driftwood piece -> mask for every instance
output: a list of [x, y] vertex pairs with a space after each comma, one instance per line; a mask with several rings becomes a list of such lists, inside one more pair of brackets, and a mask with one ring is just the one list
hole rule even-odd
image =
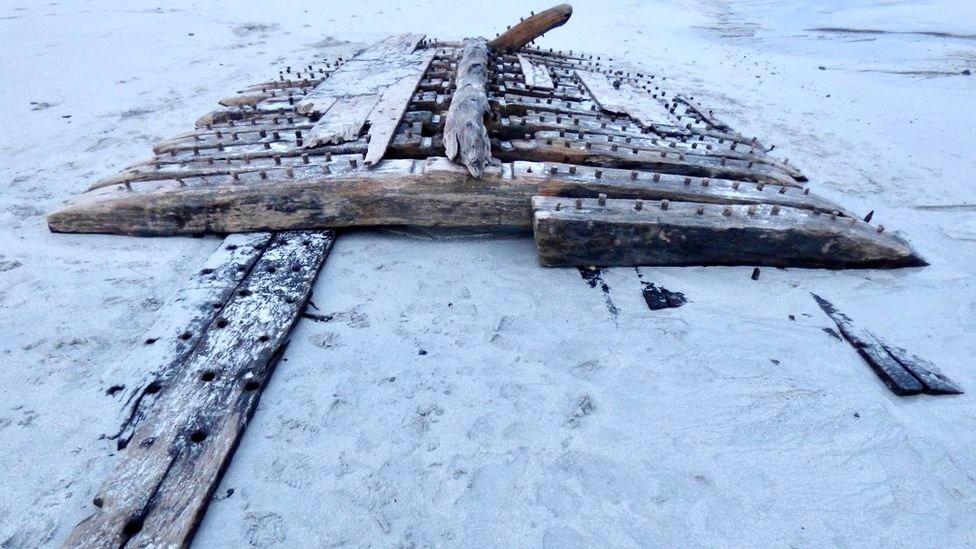
[[519, 50], [530, 42], [538, 38], [548, 31], [563, 25], [569, 20], [572, 14], [572, 7], [568, 4], [562, 4], [533, 15], [522, 21], [491, 41], [488, 45], [492, 50], [506, 52]]
[[965, 391], [945, 376], [939, 369], [929, 362], [911, 354], [903, 349], [890, 345], [871, 332], [859, 327], [845, 314], [841, 312], [829, 301], [816, 294], [812, 294], [821, 309], [834, 321], [845, 340], [851, 344], [893, 393], [904, 396], [922, 393], [933, 394], [961, 394]]
[[792, 208], [764, 205], [738, 205], [726, 206], [688, 202], [616, 200], [610, 199], [572, 199], [536, 196], [533, 200], [535, 238], [541, 264], [548, 266], [603, 266], [754, 265], [837, 268], [895, 267], [919, 266], [926, 264], [905, 242], [895, 236], [877, 232], [874, 228], [857, 220]]
[[270, 233], [246, 233], [228, 236], [200, 269], [191, 275], [189, 279], [156, 313], [156, 320], [108, 377], [115, 386], [122, 387], [123, 401], [118, 431], [108, 437], [116, 440], [119, 450], [126, 447], [132, 434], [199, 342], [206, 330], [221, 313], [229, 300], [264, 252], [271, 239]]
[[[140, 181], [85, 193], [47, 217], [51, 229], [58, 232], [102, 232], [157, 235], [401, 224], [432, 226], [477, 226], [530, 227], [532, 222], [531, 197], [539, 195], [594, 198], [604, 193], [612, 198], [685, 201], [719, 204], [766, 204], [812, 211], [840, 212], [838, 205], [799, 189], [742, 183], [736, 181], [564, 164], [520, 161], [489, 167], [479, 181], [472, 178], [465, 168], [441, 158], [417, 160], [384, 160], [367, 171], [358, 156], [334, 156], [331, 161], [272, 171], [240, 173], [235, 178], [213, 176], [199, 179]], [[418, 138], [417, 155], [424, 155], [423, 143], [432, 138]], [[412, 150], [397, 143], [399, 153]]]
[[414, 67], [415, 73], [401, 78], [382, 93], [377, 104], [369, 116], [370, 127], [369, 131], [370, 139], [368, 149], [364, 160], [367, 165], [372, 165], [381, 160], [398, 127], [407, 107], [423, 76], [435, 55], [434, 50], [418, 55], [419, 61]]
[[635, 86], [626, 80], [616, 80], [612, 81], [606, 76], [600, 73], [579, 70], [575, 73], [580, 79], [595, 101], [604, 110], [608, 112], [628, 115], [646, 128], [653, 128], [658, 125], [671, 126], [678, 126], [682, 125], [668, 111], [664, 104], [653, 97], [645, 91]]
[[484, 116], [489, 110], [486, 88], [488, 73], [488, 49], [484, 39], [467, 39], [464, 44], [463, 52], [458, 64], [456, 83], [457, 87], [445, 120], [444, 137], [445, 148], [447, 157], [452, 160], [459, 159], [461, 164], [465, 165], [473, 177], [480, 177], [491, 158], [490, 142], [484, 122]]
[[555, 86], [551, 75], [547, 67], [542, 62], [534, 62], [524, 55], [519, 54], [518, 59], [525, 82], [527, 87], [545, 90], [554, 90]]
[[134, 433], [132, 442], [123, 450], [119, 464], [103, 485], [94, 502], [98, 510], [75, 528], [65, 546], [74, 547], [178, 547], [187, 546], [225, 467], [255, 407], [261, 391], [285, 345], [289, 331], [307, 302], [311, 285], [334, 240], [332, 232], [277, 234], [237, 293], [205, 333], [170, 385], [161, 392], [158, 403]]

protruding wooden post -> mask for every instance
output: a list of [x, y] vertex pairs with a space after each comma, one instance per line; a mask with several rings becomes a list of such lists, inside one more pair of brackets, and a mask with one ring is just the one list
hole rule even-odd
[[572, 6], [565, 4], [561, 4], [532, 16], [522, 21], [491, 41], [488, 46], [495, 51], [513, 52], [520, 49], [535, 39], [552, 29], [564, 25], [570, 18], [572, 14]]
[[445, 120], [444, 133], [444, 144], [447, 157], [454, 161], [460, 154], [460, 162], [466, 166], [471, 175], [477, 178], [481, 176], [491, 156], [490, 143], [484, 121], [484, 115], [489, 109], [486, 89], [488, 68], [488, 47], [485, 38], [465, 39], [462, 57], [458, 64], [456, 82], [457, 88], [454, 94]]

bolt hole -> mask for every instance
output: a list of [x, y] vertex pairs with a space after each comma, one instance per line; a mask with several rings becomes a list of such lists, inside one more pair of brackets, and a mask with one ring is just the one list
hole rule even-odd
[[143, 526], [143, 519], [138, 517], [128, 520], [123, 529], [123, 534], [128, 537], [132, 537], [140, 532]]
[[101, 508], [103, 505], [103, 499], [99, 497], [95, 497], [92, 502], [96, 507]]
[[270, 266], [267, 268], [267, 272], [270, 273], [275, 273], [277, 270], [277, 268], [273, 266]]
[[209, 382], [213, 381], [216, 377], [216, 373], [208, 370], [209, 371], [205, 371], [200, 375], [200, 379], [205, 382]]
[[228, 321], [224, 318], [221, 318], [217, 320], [216, 325], [218, 328], [224, 328], [228, 325]]
[[157, 338], [149, 338], [145, 340], [144, 344], [146, 345], [150, 345], [154, 344], [157, 340]]
[[206, 268], [204, 269], [203, 269], [199, 272], [203, 275], [208, 275], [213, 273], [215, 271], [214, 270], [210, 268]]
[[301, 269], [299, 265], [295, 265], [291, 267], [291, 271], [296, 273], [300, 271]]
[[199, 443], [203, 441], [207, 438], [207, 433], [202, 430], [197, 430], [192, 432], [190, 436], [190, 440], [195, 443]]
[[258, 337], [260, 342], [266, 342], [270, 339], [268, 335], [264, 334], [263, 334]]
[[180, 334], [179, 338], [185, 341], [185, 340], [189, 340], [193, 335], [191, 332], [187, 331]]
[[238, 292], [239, 297], [240, 296], [245, 297], [251, 295], [252, 293], [251, 291], [246, 289], [243, 289]]
[[260, 385], [260, 383], [256, 381], [252, 380], [245, 383], [244, 388], [245, 391], [254, 391], [258, 389]]
[[144, 394], [154, 394], [158, 393], [161, 389], [160, 383], [155, 381], [148, 384], [144, 390]]

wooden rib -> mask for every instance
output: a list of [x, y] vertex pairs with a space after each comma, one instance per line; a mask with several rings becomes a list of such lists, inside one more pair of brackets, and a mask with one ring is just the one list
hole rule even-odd
[[416, 72], [412, 75], [404, 76], [382, 93], [378, 103], [369, 116], [370, 127], [369, 132], [370, 139], [364, 162], [368, 165], [372, 165], [381, 160], [400, 123], [403, 116], [418, 85], [429, 65], [435, 56], [435, 52], [431, 51], [420, 55], [420, 60], [414, 68]]
[[467, 39], [465, 43], [462, 56], [458, 64], [457, 77], [457, 87], [445, 120], [444, 141], [447, 158], [453, 160], [458, 159], [475, 178], [480, 177], [491, 158], [490, 143], [484, 121], [484, 116], [490, 110], [486, 92], [488, 53], [487, 45], [485, 39]]
[[520, 54], [518, 59], [525, 82], [526, 86], [543, 90], [553, 90], [555, 86], [548, 69], [543, 63], [533, 62], [526, 57]]
[[548, 31], [563, 25], [569, 20], [572, 14], [572, 7], [567, 4], [562, 4], [541, 12], [521, 21], [493, 40], [488, 45], [492, 50], [501, 51], [516, 51], [541, 36]]
[[861, 268], [921, 266], [926, 263], [903, 241], [890, 235], [880, 234], [864, 223], [803, 210], [765, 205], [755, 206], [648, 201], [638, 207], [634, 200], [590, 199], [572, 199], [553, 197], [534, 197], [533, 202], [535, 239], [541, 264], [547, 266], [606, 266], [755, 265], [836, 268]]
[[[103, 485], [95, 501], [99, 509], [75, 528], [65, 545], [72, 547], [186, 547], [255, 407], [290, 331], [307, 301], [311, 285], [332, 244], [335, 235], [328, 233], [290, 233], [277, 235], [242, 286], [215, 323], [211, 325], [153, 409], [134, 434], [132, 442], [123, 450], [119, 464]], [[212, 372], [215, 376], [207, 382], [206, 372]]]
[[694, 176], [724, 178], [794, 187], [801, 187], [800, 183], [782, 172], [752, 169], [713, 161], [706, 161], [699, 157], [687, 157], [681, 152], [652, 152], [631, 147], [617, 148], [611, 143], [587, 143], [568, 138], [561, 140], [544, 141], [534, 140], [511, 140], [504, 146], [496, 148], [495, 155], [502, 160], [524, 159], [538, 161], [561, 162], [584, 165], [639, 169]]

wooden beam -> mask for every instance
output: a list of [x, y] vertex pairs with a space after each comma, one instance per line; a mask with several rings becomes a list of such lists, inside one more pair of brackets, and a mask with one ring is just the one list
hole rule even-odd
[[922, 393], [933, 394], [961, 394], [965, 392], [931, 363], [909, 353], [903, 349], [890, 345], [869, 331], [855, 325], [849, 317], [834, 307], [832, 303], [816, 294], [812, 294], [819, 306], [835, 323], [846, 341], [852, 345], [892, 392], [902, 396]]
[[440, 158], [385, 160], [370, 169], [363, 168], [360, 156], [334, 156], [332, 160], [292, 169], [292, 178], [283, 170], [244, 173], [235, 176], [192, 178], [177, 180], [135, 181], [126, 186], [107, 187], [84, 193], [47, 218], [53, 232], [101, 232], [157, 235], [407, 224], [430, 226], [483, 226], [530, 227], [532, 222], [531, 197], [538, 195], [596, 197], [602, 193], [621, 198], [685, 200], [723, 204], [770, 204], [822, 211], [841, 210], [838, 206], [800, 189], [749, 184], [734, 181], [630, 170], [588, 167], [568, 164], [521, 161], [489, 167], [479, 181], [470, 176], [466, 168]]
[[616, 200], [612, 199], [569, 199], [553, 197], [534, 197], [533, 201], [535, 238], [541, 264], [547, 266], [599, 266], [760, 265], [791, 267], [864, 268], [921, 266], [926, 264], [907, 243], [893, 235], [880, 233], [872, 227], [855, 219], [790, 208], [766, 205], [719, 205], [688, 202]]
[[570, 19], [573, 10], [569, 4], [562, 4], [533, 15], [522, 21], [494, 39], [488, 44], [491, 49], [496, 51], [509, 52], [519, 50], [530, 42], [538, 38], [548, 31], [563, 25]]
[[484, 39], [466, 39], [464, 45], [463, 52], [458, 64], [456, 81], [457, 87], [445, 120], [444, 141], [447, 158], [453, 160], [458, 159], [475, 178], [480, 177], [491, 158], [490, 142], [484, 122], [484, 116], [489, 110], [486, 88], [488, 69], [488, 49]]
[[532, 61], [524, 55], [519, 54], [518, 59], [525, 82], [526, 86], [543, 90], [554, 90], [555, 86], [551, 75], [545, 64]]
[[132, 443], [123, 450], [119, 462], [93, 501], [98, 510], [75, 527], [65, 546], [74, 547], [187, 547], [212, 495], [285, 345], [289, 331], [306, 305], [313, 281], [332, 244], [334, 234], [294, 232], [276, 235], [237, 293], [203, 335], [146, 418], [133, 433]]

